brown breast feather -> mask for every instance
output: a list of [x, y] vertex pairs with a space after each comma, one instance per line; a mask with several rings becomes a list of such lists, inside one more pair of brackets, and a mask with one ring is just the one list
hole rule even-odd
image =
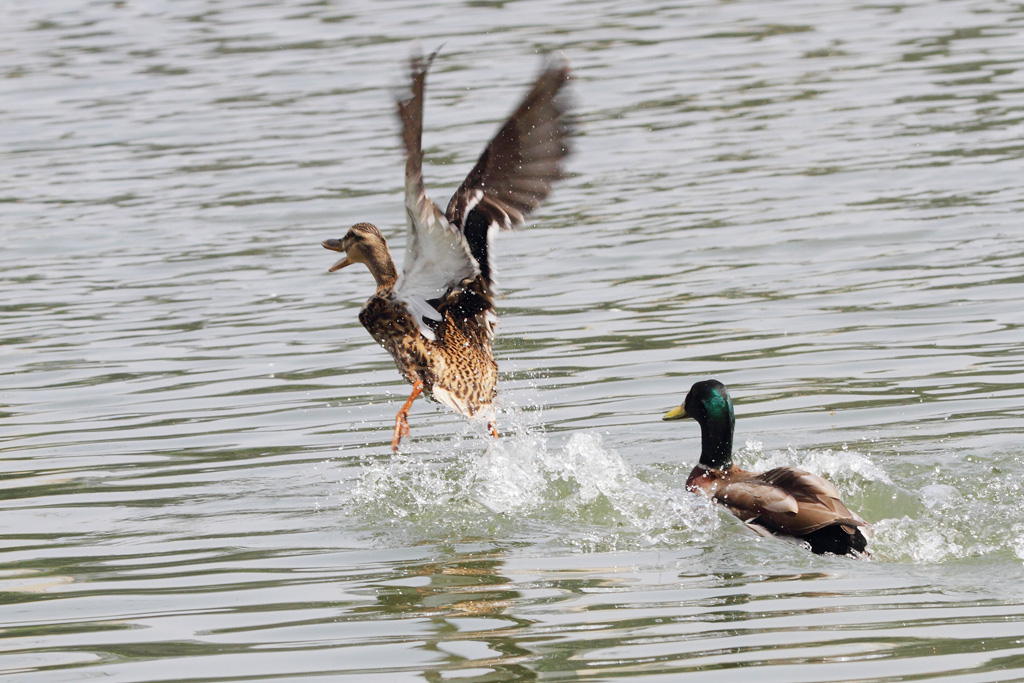
[[492, 319], [487, 316], [492, 310], [491, 299], [485, 283], [479, 276], [473, 280], [464, 281], [461, 287], [448, 292], [444, 297], [430, 302], [443, 315], [440, 322], [427, 321], [437, 337], [432, 341], [422, 336], [402, 303], [390, 295], [372, 297], [360, 311], [359, 318], [364, 327], [392, 356], [403, 375], [411, 382], [423, 381], [429, 397], [469, 417], [474, 417], [483, 410], [486, 415], [496, 392], [497, 370], [491, 353]]

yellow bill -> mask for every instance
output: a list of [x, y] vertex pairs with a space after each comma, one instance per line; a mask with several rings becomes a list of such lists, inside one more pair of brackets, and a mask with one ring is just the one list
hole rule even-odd
[[667, 412], [662, 419], [665, 421], [685, 419], [691, 417], [686, 413], [684, 405], [680, 405]]

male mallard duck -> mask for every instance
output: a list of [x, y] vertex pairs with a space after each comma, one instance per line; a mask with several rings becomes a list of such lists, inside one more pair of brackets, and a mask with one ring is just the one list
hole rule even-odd
[[407, 417], [414, 400], [425, 390], [428, 396], [470, 418], [488, 419], [491, 433], [496, 436], [492, 403], [496, 393], [497, 371], [491, 345], [496, 319], [493, 306], [494, 265], [490, 248], [496, 231], [515, 227], [549, 195], [553, 183], [563, 177], [562, 162], [567, 155], [570, 127], [566, 119], [565, 87], [569, 79], [569, 68], [563, 59], [551, 59], [521, 103], [502, 126], [451, 199], [444, 214], [425, 194], [422, 172], [422, 124], [426, 73], [436, 53], [426, 60], [415, 54], [411, 60], [411, 95], [397, 102], [406, 156], [405, 201], [409, 231], [403, 274], [399, 276], [381, 230], [368, 223], [356, 223], [341, 240], [325, 239], [323, 247], [346, 255], [328, 269], [332, 272], [356, 262], [366, 264], [377, 283], [376, 291], [359, 312], [359, 321], [393, 357], [400, 371], [414, 388], [396, 417], [392, 447], [397, 452], [401, 437], [409, 434]]
[[682, 405], [665, 414], [663, 420], [695, 419], [701, 428], [702, 448], [700, 460], [687, 479], [687, 490], [701, 493], [724, 506], [758, 533], [794, 537], [808, 543], [814, 553], [864, 554], [871, 526], [844, 505], [835, 486], [823, 478], [793, 467], [780, 467], [758, 474], [743, 471], [732, 463], [732, 449], [735, 420], [731, 399], [726, 386], [715, 380], [706, 380], [693, 384]]

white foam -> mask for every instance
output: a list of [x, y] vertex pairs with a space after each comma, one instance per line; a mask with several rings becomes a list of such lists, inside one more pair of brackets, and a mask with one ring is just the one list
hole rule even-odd
[[[647, 470], [630, 465], [616, 450], [605, 447], [599, 434], [579, 431], [557, 446], [544, 434], [524, 431], [493, 440], [467, 439], [463, 450], [459, 445], [440, 460], [401, 455], [365, 466], [347, 494], [343, 494], [343, 504], [378, 525], [384, 518], [408, 524], [407, 532], [421, 535], [491, 533], [498, 527], [509, 532], [529, 530], [561, 538], [567, 545], [592, 549], [643, 547], [662, 544], [676, 546], [707, 539], [719, 525], [718, 513], [708, 500], [685, 491], [683, 479], [657, 470]], [[472, 452], [483, 443], [487, 444], [483, 451]]]
[[1010, 542], [1012, 548], [1015, 554], [1019, 559], [1024, 560], [1024, 524], [1015, 524], [1012, 529], [1012, 538]]
[[900, 518], [884, 519], [875, 523], [875, 533], [871, 549], [874, 554], [890, 560], [903, 561], [910, 561], [914, 563], [936, 563], [965, 556], [965, 549], [956, 539], [957, 533], [954, 529], [937, 526], [930, 520], [905, 516]]
[[[418, 454], [393, 456], [363, 465], [341, 492], [342, 507], [371, 534], [389, 529], [413, 541], [474, 537], [530, 539], [587, 551], [602, 551], [702, 545], [727, 533], [721, 526], [729, 517], [707, 499], [685, 491], [685, 469], [634, 465], [592, 431], [545, 435], [540, 410], [503, 414], [503, 437], [494, 441], [477, 425], [469, 422], [461, 433], [441, 442], [418, 441]], [[1009, 551], [1024, 561], [1024, 507], [1011, 493], [1017, 482], [994, 480], [979, 490], [952, 485], [960, 480], [947, 478], [915, 486], [894, 484], [888, 473], [869, 456], [852, 450], [789, 450], [764, 452], [760, 444], [752, 441], [736, 453], [739, 466], [759, 472], [777, 466], [795, 466], [825, 477], [837, 485], [846, 503], [875, 525], [869, 548], [875, 561], [932, 564]]]

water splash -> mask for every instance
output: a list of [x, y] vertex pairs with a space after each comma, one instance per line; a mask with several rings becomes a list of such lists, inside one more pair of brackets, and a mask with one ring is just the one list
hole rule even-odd
[[887, 473], [867, 456], [856, 451], [846, 448], [836, 453], [832, 449], [816, 450], [800, 450], [791, 447], [784, 451], [772, 451], [766, 454], [760, 441], [747, 441], [746, 446], [737, 453], [737, 460], [748, 462], [750, 471], [763, 471], [777, 467], [790, 466], [797, 467], [830, 480], [845, 494], [859, 493], [870, 482], [892, 485], [892, 481]]
[[792, 466], [823, 476], [836, 484], [848, 505], [873, 522], [874, 534], [869, 546], [875, 560], [922, 564], [931, 564], [989, 553], [999, 549], [998, 545], [977, 538], [978, 524], [971, 517], [978, 512], [978, 502], [967, 499], [956, 486], [944, 483], [929, 483], [917, 489], [896, 484], [886, 471], [869, 456], [845, 447], [838, 451], [789, 448], [765, 453], [760, 442], [749, 441], [737, 456], [746, 467], [759, 471], [782, 466]]
[[957, 540], [960, 535], [957, 529], [949, 527], [941, 527], [932, 519], [913, 518], [906, 516], [899, 518], [884, 519], [875, 523], [875, 536], [872, 543], [872, 551], [876, 556], [892, 560], [907, 561], [918, 564], [931, 564], [966, 556], [965, 549]]
[[[478, 537], [532, 538], [585, 551], [601, 551], [703, 545], [722, 536], [724, 515], [713, 503], [685, 491], [683, 478], [677, 470], [631, 464], [593, 432], [578, 432], [558, 442], [535, 424], [516, 423], [512, 434], [495, 441], [469, 430], [433, 444], [428, 453], [398, 456], [364, 465], [342, 493], [342, 507], [370, 529], [388, 528], [412, 541]], [[898, 483], [871, 457], [850, 449], [764, 451], [760, 442], [750, 441], [735, 456], [743, 468], [757, 471], [792, 465], [824, 477], [836, 484], [848, 505], [874, 523], [874, 536], [869, 546], [875, 561], [932, 564], [1007, 551], [1024, 560], [1024, 507], [1003, 498], [1017, 487], [1014, 481], [994, 482], [983, 490], [972, 489], [964, 475], [918, 485]]]
[[526, 532], [587, 551], [662, 546], [683, 546], [706, 541], [719, 525], [718, 513], [710, 502], [686, 492], [678, 477], [658, 470], [631, 466], [615, 450], [605, 447], [600, 436], [589, 432], [574, 433], [566, 442], [555, 445], [545, 434], [526, 429], [496, 441], [487, 440], [485, 449], [474, 452], [470, 445], [482, 443], [468, 438], [465, 443], [444, 444], [446, 452], [434, 458], [399, 455], [386, 462], [366, 465], [348, 492], [342, 495], [344, 507], [375, 525], [385, 520], [406, 534], [429, 538], [441, 535], [461, 537], [487, 533]]

